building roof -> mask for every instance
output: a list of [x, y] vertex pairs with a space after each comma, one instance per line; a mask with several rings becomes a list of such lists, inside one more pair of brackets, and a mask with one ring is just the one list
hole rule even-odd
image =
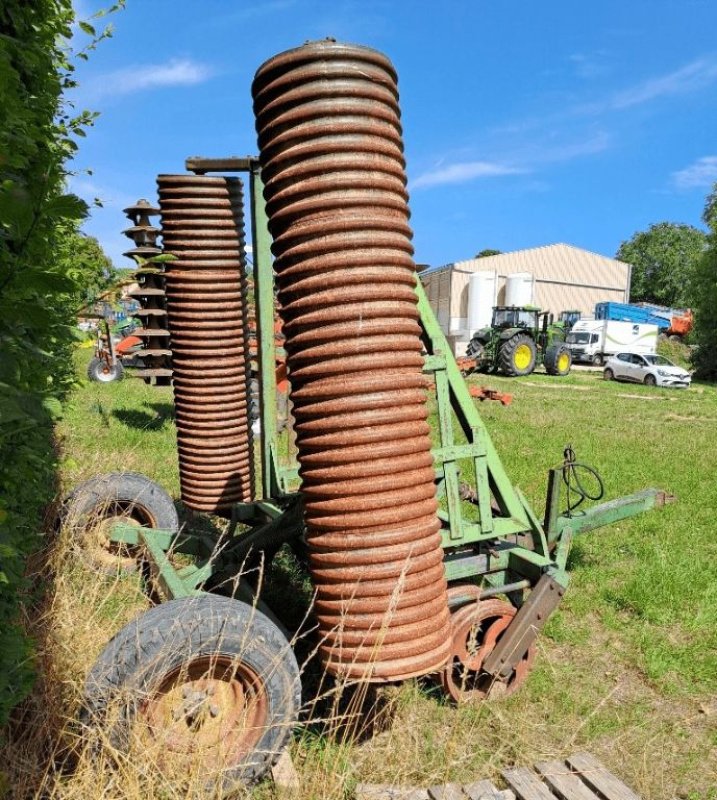
[[[572, 282], [588, 285], [602, 285], [606, 287], [624, 287], [629, 279], [630, 268], [629, 264], [563, 243], [515, 251], [487, 257], [456, 262], [435, 268], [430, 272], [436, 272], [447, 269], [470, 272], [495, 270], [499, 275], [506, 275], [518, 272], [529, 272], [537, 278], [561, 280], [568, 278]], [[428, 273], [424, 272], [420, 275], [423, 277]]]

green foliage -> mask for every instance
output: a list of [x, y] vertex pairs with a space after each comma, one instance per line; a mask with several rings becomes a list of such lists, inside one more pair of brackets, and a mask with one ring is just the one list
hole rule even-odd
[[[76, 140], [95, 119], [91, 112], [75, 113], [63, 94], [74, 85], [69, 43], [74, 15], [71, 0], [4, 0], [0, 6], [0, 266], [0, 724], [14, 703], [24, 696], [31, 681], [31, 648], [19, 630], [18, 603], [30, 590], [23, 576], [25, 559], [39, 544], [42, 510], [53, 495], [55, 459], [52, 424], [61, 412], [61, 401], [75, 381], [72, 362], [75, 315], [89, 289], [101, 285], [100, 271], [108, 266], [98, 255], [99, 245], [81, 237], [77, 228], [89, 209], [83, 201], [65, 191], [67, 164], [77, 150]], [[109, 28], [96, 35], [89, 24], [82, 30], [94, 37], [86, 48], [74, 55], [82, 58], [110, 33]]]
[[693, 357], [693, 361], [699, 376], [711, 380], [717, 380], [717, 182], [706, 199], [703, 219], [710, 229], [707, 239], [707, 246], [697, 267], [693, 281], [693, 289], [695, 300], [695, 325], [693, 337], [697, 347]]
[[616, 254], [616, 258], [632, 265], [631, 301], [646, 301], [668, 306], [684, 307], [691, 305], [691, 282], [705, 245], [705, 233], [689, 225], [663, 222], [651, 225], [647, 231], [638, 232], [629, 240], [621, 244]]
[[484, 249], [476, 254], [474, 258], [480, 258], [492, 256], [502, 254], [502, 251], [495, 249]]

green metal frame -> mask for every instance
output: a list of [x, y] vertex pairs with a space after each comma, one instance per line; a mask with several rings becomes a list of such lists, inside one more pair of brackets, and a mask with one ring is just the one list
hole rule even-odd
[[[670, 498], [653, 488], [570, 515], [560, 510], [562, 470], [550, 471], [545, 518], [540, 521], [521, 492], [510, 481], [419, 281], [416, 289], [426, 355], [424, 370], [435, 381], [435, 398], [438, 422], [437, 443], [433, 449], [447, 580], [482, 584], [484, 597], [509, 592], [517, 602], [545, 576], [564, 588], [568, 585], [567, 562], [574, 536], [662, 505]], [[296, 463], [281, 464], [280, 436], [277, 424], [276, 348], [274, 337], [274, 280], [269, 232], [258, 159], [196, 159], [187, 159], [187, 169], [194, 172], [248, 172], [250, 177], [250, 200], [253, 243], [261, 418], [261, 495], [253, 502], [234, 505], [228, 537], [220, 543], [210, 536], [185, 531], [177, 533], [117, 523], [111, 537], [126, 544], [144, 546], [150, 558], [155, 584], [167, 598], [189, 596], [235, 576], [250, 553], [275, 550], [282, 542], [304, 535]], [[191, 555], [193, 563], [180, 568], [173, 566], [170, 552]], [[251, 594], [251, 588], [241, 583], [240, 593]], [[472, 489], [467, 494], [461, 487], [467, 482]], [[466, 495], [477, 498], [475, 504], [465, 499]]]

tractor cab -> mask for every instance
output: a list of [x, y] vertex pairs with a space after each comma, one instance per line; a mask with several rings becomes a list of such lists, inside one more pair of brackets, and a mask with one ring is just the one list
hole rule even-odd
[[537, 331], [540, 310], [535, 308], [510, 306], [502, 307], [494, 307], [491, 327], [494, 329], [503, 330], [514, 328], [519, 328], [528, 331]]
[[560, 313], [556, 324], [560, 325], [564, 328], [566, 332], [569, 332], [575, 324], [582, 317], [582, 312], [578, 310], [565, 310]]

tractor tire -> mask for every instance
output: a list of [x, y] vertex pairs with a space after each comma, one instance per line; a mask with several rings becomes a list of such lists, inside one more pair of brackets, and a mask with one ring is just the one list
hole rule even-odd
[[555, 344], [546, 349], [544, 359], [544, 363], [546, 371], [549, 375], [558, 376], [564, 376], [570, 374], [572, 363], [571, 353], [568, 347], [563, 344]]
[[96, 571], [112, 573], [135, 571], [139, 565], [138, 553], [136, 548], [111, 542], [108, 535], [110, 526], [117, 521], [175, 532], [179, 531], [179, 521], [176, 508], [172, 499], [162, 487], [139, 473], [126, 472], [99, 475], [81, 484], [64, 500], [59, 520], [60, 525], [70, 530], [81, 556], [87, 565]]
[[87, 373], [88, 379], [93, 382], [101, 382], [105, 383], [122, 380], [124, 376], [124, 367], [118, 359], [111, 368], [104, 359], [95, 357], [90, 362], [88, 366]]
[[603, 377], [605, 381], [612, 381], [615, 379], [613, 370], [609, 367], [605, 369], [603, 373]]
[[523, 376], [531, 374], [535, 369], [537, 354], [535, 342], [530, 336], [523, 334], [517, 334], [503, 344], [500, 349], [498, 359], [499, 367], [502, 372], [509, 376]]
[[170, 785], [186, 783], [187, 777], [197, 778], [210, 796], [226, 796], [260, 779], [282, 754], [297, 720], [301, 701], [300, 671], [289, 642], [276, 625], [253, 606], [226, 597], [204, 594], [165, 602], [134, 619], [109, 642], [87, 677], [80, 720], [91, 734], [91, 752], [99, 753], [104, 747], [143, 762]]

